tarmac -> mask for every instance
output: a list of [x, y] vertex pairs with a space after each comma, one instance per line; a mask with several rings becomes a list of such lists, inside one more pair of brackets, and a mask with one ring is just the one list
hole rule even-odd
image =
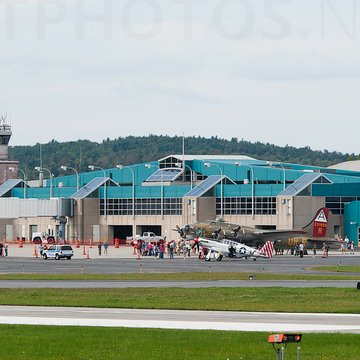
[[[74, 258], [82, 258], [86, 257], [88, 252], [91, 259], [102, 258], [110, 258], [114, 259], [119, 258], [129, 258], [137, 259], [137, 255], [134, 251], [134, 247], [127, 245], [121, 245], [117, 248], [113, 245], [109, 245], [108, 249], [107, 254], [104, 253], [104, 249], [102, 246], [101, 255], [99, 255], [97, 244], [91, 245], [81, 245], [78, 249], [75, 244], [71, 244], [74, 252]], [[27, 258], [31, 257], [35, 257], [35, 248], [39, 258], [39, 245], [31, 244], [23, 244], [23, 247], [19, 247], [20, 244], [10, 243], [8, 249], [8, 257], [23, 257]], [[354, 254], [346, 253], [342, 255], [340, 251], [334, 251], [336, 250], [329, 251], [329, 257], [335, 256], [352, 257], [356, 257], [360, 256], [360, 252], [359, 249], [356, 249]], [[321, 257], [321, 253], [319, 250], [316, 257]], [[197, 254], [191, 254], [194, 258], [198, 256]], [[310, 257], [313, 255], [310, 253], [305, 257]], [[168, 254], [164, 254], [164, 257], [168, 257]], [[286, 254], [281, 256], [287, 256]]]
[[[115, 246], [109, 246], [108, 249], [107, 254], [104, 253], [104, 249], [102, 246], [101, 255], [99, 255], [97, 244], [91, 246], [87, 245], [80, 245], [79, 249], [75, 245], [71, 245], [73, 249], [74, 253], [74, 258], [82, 258], [86, 257], [89, 252], [90, 259], [99, 258], [135, 258], [138, 256], [133, 254], [133, 247], [127, 245], [123, 245], [116, 249]], [[22, 257], [26, 258], [35, 257], [40, 257], [39, 252], [39, 245], [31, 244], [23, 244], [23, 247], [19, 247], [19, 244], [9, 244], [8, 251], [8, 257]]]

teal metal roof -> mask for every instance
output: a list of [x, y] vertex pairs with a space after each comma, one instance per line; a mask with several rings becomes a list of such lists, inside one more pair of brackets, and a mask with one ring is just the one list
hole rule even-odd
[[21, 179], [10, 179], [8, 180], [0, 186], [0, 197], [2, 197], [8, 193], [14, 188], [20, 186], [18, 185], [23, 184], [24, 187], [27, 184]]
[[295, 196], [300, 194], [312, 184], [315, 183], [321, 183], [332, 184], [332, 180], [331, 182], [327, 177], [320, 173], [307, 173], [309, 174], [305, 174], [298, 179], [292, 184], [284, 190], [278, 194], [281, 195], [286, 195]]
[[190, 191], [183, 196], [192, 197], [199, 197], [203, 195], [217, 184], [223, 180], [227, 180], [235, 184], [233, 181], [226, 176], [216, 175], [211, 175], [206, 179], [204, 180]]
[[75, 198], [80, 199], [86, 198], [88, 196], [100, 187], [102, 186], [109, 181], [113, 184], [116, 185], [110, 178], [106, 177], [96, 177], [72, 195], [71, 198]]

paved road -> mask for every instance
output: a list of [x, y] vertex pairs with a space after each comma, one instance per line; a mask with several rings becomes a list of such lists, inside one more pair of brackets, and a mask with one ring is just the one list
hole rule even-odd
[[281, 332], [335, 332], [360, 333], [360, 315], [342, 314], [302, 314], [268, 313], [231, 312], [195, 311], [158, 310], [126, 309], [65, 308], [53, 307], [34, 307], [0, 306], [0, 323], [5, 324], [61, 325], [98, 326], [146, 328], [221, 330], [248, 331]]
[[225, 287], [255, 287], [259, 288], [270, 287], [284, 287], [307, 288], [329, 287], [340, 288], [357, 288], [357, 281], [337, 280], [339, 281], [264, 281], [259, 280], [229, 281], [155, 281], [113, 281], [66, 280], [64, 281], [60, 280], [52, 281], [42, 280], [38, 281], [22, 280], [0, 280], [0, 288], [154, 288], [171, 288], [175, 287], [182, 288], [202, 288]]
[[[197, 272], [251, 272], [258, 273], [263, 272], [267, 273], [314, 274], [324, 272], [320, 272], [305, 270], [309, 267], [323, 265], [360, 265], [360, 256], [332, 256], [326, 259], [319, 257], [313, 258], [310, 256], [303, 258], [283, 255], [285, 256], [276, 256], [270, 259], [259, 259], [256, 261], [241, 259], [230, 261], [227, 258], [220, 262], [215, 261], [209, 262], [202, 261], [194, 257], [188, 258], [184, 260], [182, 257], [171, 260], [167, 258], [163, 260], [145, 257], [140, 260], [137, 260], [131, 256], [125, 258], [103, 257], [98, 257], [88, 260], [81, 258], [75, 258], [71, 260], [44, 260], [39, 258], [25, 257], [0, 257], [0, 273], [62, 273], [60, 274], [73, 273], [112, 274], [121, 273], [138, 273], [141, 271], [145, 273]], [[349, 274], [340, 272], [335, 274], [340, 276]]]

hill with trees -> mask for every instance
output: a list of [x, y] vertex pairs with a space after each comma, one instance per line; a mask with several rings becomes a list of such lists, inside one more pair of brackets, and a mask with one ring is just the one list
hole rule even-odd
[[[56, 176], [60, 174], [60, 165], [72, 166], [82, 172], [88, 171], [88, 165], [92, 164], [105, 168], [111, 168], [119, 164], [126, 165], [151, 161], [159, 159], [170, 154], [182, 154], [183, 137], [179, 136], [150, 135], [137, 137], [133, 136], [123, 137], [112, 140], [108, 138], [100, 143], [84, 140], [65, 142], [60, 142], [53, 140], [45, 144], [36, 144], [32, 146], [17, 146], [9, 147], [9, 158], [20, 162], [19, 167], [25, 171], [30, 179], [37, 176], [34, 168], [40, 164], [40, 151], [42, 154], [42, 163], [44, 167], [52, 171]], [[358, 158], [353, 154], [346, 154], [335, 152], [313, 150], [309, 147], [296, 148], [291, 146], [280, 147], [269, 143], [251, 142], [234, 138], [228, 140], [215, 137], [208, 138], [202, 137], [185, 137], [185, 154], [231, 155], [238, 154], [245, 155], [259, 159], [318, 166], [326, 166]]]

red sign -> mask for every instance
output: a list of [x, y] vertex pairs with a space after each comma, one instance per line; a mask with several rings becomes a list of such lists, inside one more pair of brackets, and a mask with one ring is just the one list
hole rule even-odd
[[320, 209], [316, 216], [314, 221], [313, 232], [313, 236], [316, 237], [326, 237], [326, 235], [328, 220], [329, 209], [325, 208], [321, 208], [323, 209]]

